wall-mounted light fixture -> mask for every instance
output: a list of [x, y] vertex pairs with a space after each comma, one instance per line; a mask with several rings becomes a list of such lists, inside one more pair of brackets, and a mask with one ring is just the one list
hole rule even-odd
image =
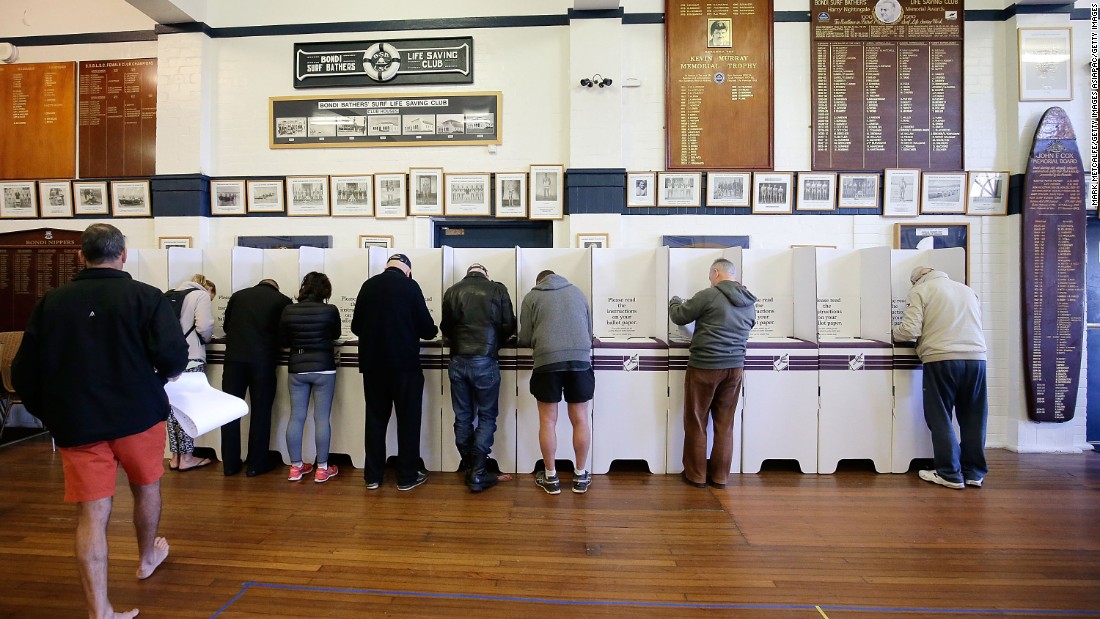
[[596, 86], [603, 88], [612, 85], [613, 82], [611, 78], [605, 78], [601, 75], [597, 73], [590, 78], [582, 78], [579, 85], [589, 88]]
[[13, 44], [6, 42], [0, 42], [0, 63], [10, 63], [15, 62], [18, 58], [18, 48]]

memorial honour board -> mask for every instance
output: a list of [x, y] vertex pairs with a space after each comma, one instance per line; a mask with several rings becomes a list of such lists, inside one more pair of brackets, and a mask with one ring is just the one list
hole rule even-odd
[[0, 64], [0, 179], [72, 178], [75, 173], [76, 151], [75, 108], [75, 85], [76, 65], [72, 62], [52, 62], [54, 63]]

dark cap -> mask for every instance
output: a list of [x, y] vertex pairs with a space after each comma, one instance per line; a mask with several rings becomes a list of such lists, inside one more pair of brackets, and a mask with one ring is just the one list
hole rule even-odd
[[481, 273], [487, 275], [487, 269], [482, 264], [478, 263], [474, 263], [469, 266], [467, 270], [467, 274], [469, 274], [476, 271]]
[[387, 262], [397, 261], [402, 263], [410, 269], [412, 268], [411, 261], [406, 255], [398, 253], [392, 255], [388, 258]]

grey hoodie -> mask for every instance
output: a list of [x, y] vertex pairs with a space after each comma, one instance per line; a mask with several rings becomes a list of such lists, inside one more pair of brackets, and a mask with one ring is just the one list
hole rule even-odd
[[669, 304], [670, 320], [679, 325], [685, 325], [694, 321], [696, 325], [690, 346], [689, 366], [704, 369], [743, 368], [748, 336], [755, 323], [755, 296], [738, 282], [723, 280], [715, 286], [701, 290], [689, 300], [681, 301], [675, 298]]
[[533, 368], [566, 361], [578, 361], [591, 362], [592, 338], [592, 319], [584, 293], [561, 275], [553, 274], [546, 277], [525, 296], [521, 305], [518, 346], [533, 348]]

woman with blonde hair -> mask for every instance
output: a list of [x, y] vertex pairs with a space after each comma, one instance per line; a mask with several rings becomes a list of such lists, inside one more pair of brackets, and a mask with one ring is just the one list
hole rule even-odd
[[[196, 274], [189, 280], [168, 293], [170, 301], [180, 303], [180, 324], [188, 345], [188, 364], [185, 372], [205, 372], [206, 352], [205, 344], [211, 340], [214, 328], [212, 301], [216, 294], [216, 285], [201, 274]], [[194, 456], [194, 439], [185, 433], [173, 414], [169, 413], [167, 428], [169, 447], [172, 454], [169, 465], [170, 469], [185, 472], [209, 465], [212, 461], [208, 458], [199, 459]], [[199, 291], [203, 294], [192, 294]]]

